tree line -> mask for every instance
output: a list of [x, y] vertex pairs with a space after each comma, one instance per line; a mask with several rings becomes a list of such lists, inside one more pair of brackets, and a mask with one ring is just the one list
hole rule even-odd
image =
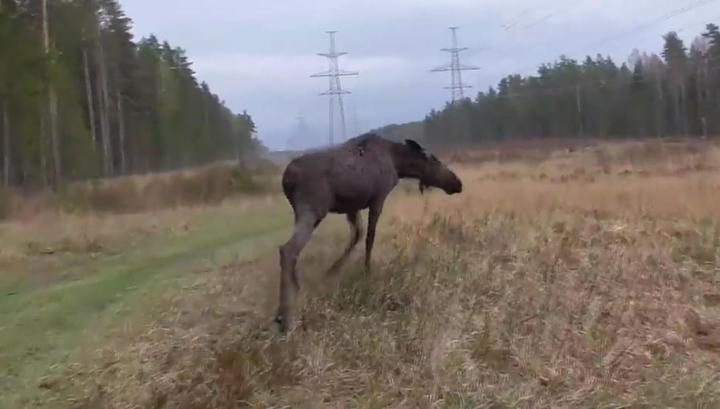
[[2, 184], [8, 186], [57, 186], [67, 181], [174, 169], [252, 154], [260, 145], [254, 137], [255, 125], [247, 112], [234, 114], [205, 82], [198, 82], [185, 51], [153, 36], [134, 41], [130, 31], [132, 22], [125, 14], [117, 0], [0, 0], [0, 156]]
[[720, 32], [716, 24], [708, 24], [703, 33], [692, 42], [689, 49], [677, 33], [671, 32], [663, 36], [664, 44], [661, 55], [644, 53], [634, 50], [627, 62], [618, 65], [610, 58], [599, 55], [587, 58], [581, 62], [565, 57], [540, 67], [536, 74], [530, 76], [510, 75], [502, 79], [497, 86], [480, 93], [473, 99], [467, 98], [429, 113], [422, 122], [383, 128], [377, 131], [391, 137], [416, 136], [421, 132], [425, 141], [432, 144], [461, 143], [535, 137], [613, 137], [617, 138], [679, 136], [704, 136], [720, 134]]

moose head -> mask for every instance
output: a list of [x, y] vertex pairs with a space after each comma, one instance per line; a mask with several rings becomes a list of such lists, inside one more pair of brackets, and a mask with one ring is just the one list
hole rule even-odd
[[462, 192], [462, 183], [458, 176], [435, 156], [431, 154], [427, 154], [423, 147], [415, 141], [409, 139], [405, 141], [405, 145], [411, 153], [407, 160], [408, 173], [419, 180], [419, 187], [421, 194], [429, 187], [441, 188], [445, 193], [452, 195]]

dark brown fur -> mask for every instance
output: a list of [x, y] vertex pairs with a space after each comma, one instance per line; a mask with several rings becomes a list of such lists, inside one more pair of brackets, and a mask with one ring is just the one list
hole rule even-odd
[[282, 180], [283, 191], [294, 211], [295, 225], [292, 238], [280, 248], [280, 261], [281, 271], [279, 308], [276, 320], [283, 333], [290, 327], [290, 311], [300, 286], [296, 265], [300, 253], [309, 240], [314, 230], [329, 213], [345, 214], [350, 225], [352, 234], [350, 243], [341, 256], [328, 271], [328, 275], [336, 275], [362, 235], [359, 212], [369, 208], [365, 261], [366, 269], [369, 273], [377, 222], [382, 212], [385, 200], [401, 178], [419, 179], [421, 192], [426, 187], [439, 187], [449, 194], [461, 193], [462, 185], [460, 179], [434, 156], [426, 154], [422, 147], [409, 139], [405, 144], [388, 141], [375, 134], [367, 134], [349, 140], [342, 145], [306, 154], [295, 159], [285, 169]]

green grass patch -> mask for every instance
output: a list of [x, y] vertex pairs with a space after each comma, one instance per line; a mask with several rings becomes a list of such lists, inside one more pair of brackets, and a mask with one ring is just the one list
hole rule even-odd
[[190, 273], [206, 266], [214, 266], [229, 262], [235, 257], [248, 258], [261, 247], [277, 242], [286, 235], [290, 220], [288, 215], [267, 212], [251, 218], [212, 223], [185, 237], [168, 238], [123, 254], [100, 258], [81, 267], [85, 272], [59, 270], [57, 275], [69, 278], [47, 286], [24, 286], [0, 290], [0, 388], [4, 403], [13, 402], [19, 407], [24, 407], [41, 394], [41, 378], [58, 376], [73, 354], [84, 341], [102, 334], [123, 323], [125, 318], [142, 311], [168, 288]]

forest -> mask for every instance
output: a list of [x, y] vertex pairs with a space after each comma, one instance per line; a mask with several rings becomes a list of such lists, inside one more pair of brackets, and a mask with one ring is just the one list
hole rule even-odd
[[57, 187], [67, 182], [175, 169], [227, 159], [238, 159], [262, 147], [254, 136], [255, 126], [247, 112], [233, 113], [207, 84], [197, 79], [186, 51], [152, 36], [135, 41], [131, 32], [132, 20], [125, 14], [117, 0], [0, 0], [0, 164], [1, 185], [28, 188]]
[[674, 31], [664, 35], [661, 55], [634, 50], [625, 63], [618, 64], [608, 57], [597, 55], [580, 62], [563, 56], [557, 62], [542, 65], [534, 76], [510, 75], [502, 79], [497, 86], [477, 94], [474, 99], [466, 98], [429, 113], [424, 121], [381, 128], [378, 132], [390, 138], [421, 137], [429, 144], [469, 143], [520, 138], [576, 137], [625, 138], [711, 136], [720, 134], [720, 32], [716, 24], [708, 24], [702, 34], [693, 40], [689, 47]]

